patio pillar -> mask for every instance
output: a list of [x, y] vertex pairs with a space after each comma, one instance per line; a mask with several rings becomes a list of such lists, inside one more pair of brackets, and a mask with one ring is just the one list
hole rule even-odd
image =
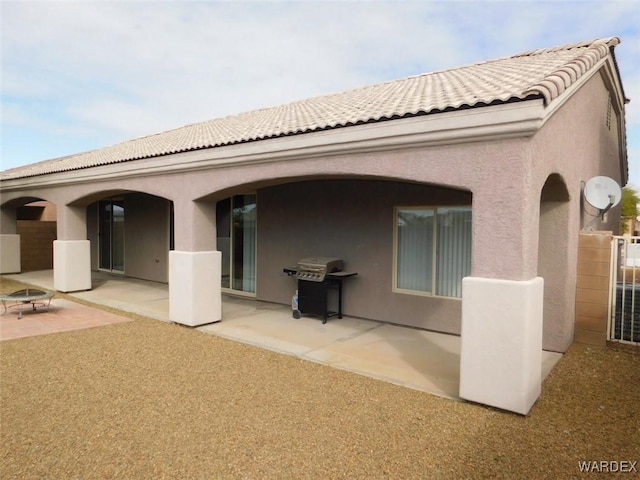
[[90, 242], [87, 238], [86, 222], [86, 207], [65, 205], [57, 208], [57, 240], [53, 241], [54, 285], [55, 290], [65, 292], [71, 292], [91, 289]]
[[11, 273], [19, 273], [21, 270], [20, 236], [17, 232], [16, 209], [5, 206], [0, 209], [0, 274]]
[[496, 191], [474, 194], [473, 205], [473, 255], [471, 276], [463, 279], [462, 306], [462, 325], [460, 379], [460, 396], [465, 399], [526, 415], [540, 395], [542, 375], [543, 279], [537, 276], [537, 221], [539, 205], [518, 193], [517, 187], [507, 199]]
[[222, 317], [221, 282], [221, 252], [216, 251], [216, 232], [215, 203], [195, 202], [190, 200], [174, 201], [174, 236], [176, 249], [169, 254], [169, 316], [171, 321], [190, 326], [196, 326], [220, 321]]

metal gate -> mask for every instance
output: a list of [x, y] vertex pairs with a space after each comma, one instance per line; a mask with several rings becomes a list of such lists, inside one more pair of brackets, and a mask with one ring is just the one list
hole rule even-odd
[[640, 344], [640, 236], [613, 236], [611, 247], [610, 280], [607, 333], [608, 340], [636, 344]]

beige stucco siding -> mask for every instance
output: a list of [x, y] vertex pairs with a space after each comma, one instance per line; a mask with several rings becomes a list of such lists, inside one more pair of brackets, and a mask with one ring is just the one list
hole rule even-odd
[[[621, 162], [619, 121], [616, 113], [612, 111], [610, 128], [606, 125], [607, 115], [608, 93], [601, 75], [595, 75], [558, 110], [532, 139], [532, 154], [535, 160], [535, 167], [532, 171], [536, 188], [541, 189], [549, 173], [559, 173], [564, 179], [570, 194], [573, 208], [575, 213], [572, 217], [573, 227], [571, 234], [577, 234], [575, 228], [580, 229], [595, 217], [598, 211], [583, 202], [581, 193], [585, 182], [594, 176], [605, 175], [624, 185], [624, 179], [621, 173]], [[610, 214], [606, 216], [605, 221], [595, 224], [598, 229], [617, 231], [619, 227], [619, 209], [612, 209]]]
[[295, 279], [282, 274], [283, 267], [294, 265], [301, 258], [311, 256], [328, 256], [342, 258], [345, 262], [345, 270], [357, 272], [358, 276], [345, 282], [344, 301], [344, 314], [452, 333], [460, 334], [461, 306], [460, 300], [392, 292], [394, 206], [445, 205], [471, 205], [471, 196], [469, 192], [406, 183], [364, 180], [335, 180], [306, 181], [265, 188], [258, 191], [257, 297], [262, 300], [289, 304], [296, 287]]
[[[619, 136], [619, 124], [616, 114], [612, 110], [610, 128], [607, 124], [608, 92], [601, 76], [597, 74], [569, 99], [547, 122], [531, 141], [531, 145], [536, 168], [532, 170], [535, 191], [539, 192], [550, 174], [557, 172], [565, 183], [569, 198], [568, 205], [548, 203], [541, 219], [538, 273], [545, 281], [544, 328], [544, 348], [563, 351], [573, 342], [577, 269], [578, 232], [597, 215], [597, 210], [584, 201], [582, 194], [585, 182], [594, 176], [606, 175], [623, 184], [620, 165]], [[607, 214], [604, 222], [599, 221], [594, 224], [595, 229], [617, 232], [619, 227], [619, 206]]]
[[149, 195], [135, 194], [125, 195], [125, 274], [133, 277], [164, 282], [168, 282], [169, 221], [169, 202], [165, 199]]

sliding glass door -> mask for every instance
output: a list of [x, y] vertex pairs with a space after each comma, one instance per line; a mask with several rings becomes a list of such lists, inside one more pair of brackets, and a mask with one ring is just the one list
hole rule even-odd
[[111, 199], [113, 200], [104, 200], [99, 202], [99, 268], [105, 270], [120, 272], [124, 272], [124, 200]]
[[255, 193], [245, 195], [237, 195], [218, 202], [216, 209], [217, 249], [222, 252], [222, 287], [231, 291], [255, 294], [256, 272], [256, 232], [257, 206]]

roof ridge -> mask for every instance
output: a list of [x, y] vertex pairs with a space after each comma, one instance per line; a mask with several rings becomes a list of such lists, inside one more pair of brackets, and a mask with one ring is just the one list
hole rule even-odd
[[346, 90], [334, 94], [322, 95], [299, 100], [290, 103], [297, 103], [315, 98], [319, 98], [366, 89], [402, 81], [433, 75], [465, 69], [475, 66], [488, 64], [503, 61], [507, 59], [536, 55], [580, 48], [588, 48], [597, 45], [605, 45], [609, 47], [617, 46], [620, 42], [619, 37], [615, 37], [598, 38], [588, 41], [575, 42], [559, 46], [530, 50], [517, 54], [509, 55], [466, 64], [444, 69], [435, 70], [428, 72], [424, 72], [400, 78], [377, 83]]
[[570, 43], [559, 46], [530, 50], [513, 55], [509, 58], [516, 58], [526, 56], [530, 56], [566, 50], [570, 50], [580, 48], [589, 48], [594, 46], [603, 45], [610, 47], [616, 46], [620, 43], [620, 39], [614, 36], [613, 37], [597, 38], [589, 41], [585, 41]]

